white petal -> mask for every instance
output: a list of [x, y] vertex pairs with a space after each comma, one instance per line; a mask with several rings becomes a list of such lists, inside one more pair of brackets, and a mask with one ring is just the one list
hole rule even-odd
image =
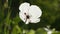
[[37, 23], [41, 20], [38, 18], [30, 18], [30, 22], [33, 23]]
[[19, 6], [19, 10], [22, 12], [23, 10], [23, 12], [27, 12], [30, 6], [30, 4], [26, 2], [24, 3], [23, 3]]
[[44, 28], [47, 32], [50, 31], [49, 29], [45, 28]]
[[27, 17], [23, 14], [25, 13], [19, 12], [19, 16], [21, 19], [21, 20], [25, 22], [26, 18]]
[[30, 14], [35, 18], [36, 18], [40, 17], [42, 13], [41, 9], [37, 6], [35, 5], [31, 5], [30, 9], [29, 10], [29, 14]]

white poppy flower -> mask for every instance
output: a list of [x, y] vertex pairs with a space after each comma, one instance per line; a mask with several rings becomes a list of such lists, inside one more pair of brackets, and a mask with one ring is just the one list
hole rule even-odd
[[47, 34], [52, 34], [52, 30], [47, 29], [49, 28], [44, 28], [47, 32]]
[[41, 9], [37, 6], [35, 5], [31, 5], [30, 7], [30, 4], [26, 2], [24, 3], [22, 3], [19, 7], [19, 11], [20, 9], [19, 15], [21, 19], [22, 20], [24, 20], [22, 21], [26, 23], [24, 24], [35, 23], [36, 23], [40, 21], [40, 18], [39, 18], [42, 14], [42, 13]]

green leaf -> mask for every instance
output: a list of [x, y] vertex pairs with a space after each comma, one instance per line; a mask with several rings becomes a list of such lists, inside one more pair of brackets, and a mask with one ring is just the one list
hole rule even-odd
[[36, 32], [36, 34], [47, 34], [47, 33], [43, 28], [39, 28]]
[[35, 31], [31, 29], [27, 34], [35, 34]]

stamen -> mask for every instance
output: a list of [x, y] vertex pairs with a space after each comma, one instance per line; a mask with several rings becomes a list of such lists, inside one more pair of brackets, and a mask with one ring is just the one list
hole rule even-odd
[[26, 17], [28, 20], [30, 18], [28, 14]]
[[25, 23], [28, 24], [29, 24], [30, 20], [29, 21], [30, 16], [25, 13], [24, 14], [26, 17]]
[[27, 14], [25, 13], [24, 13], [25, 15]]

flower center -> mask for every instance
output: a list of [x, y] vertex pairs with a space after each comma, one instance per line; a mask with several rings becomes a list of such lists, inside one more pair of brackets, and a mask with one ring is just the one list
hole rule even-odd
[[31, 18], [30, 17], [28, 14], [27, 16], [25, 12], [24, 14], [25, 14], [27, 19]]
[[29, 15], [27, 15], [26, 18], [29, 19]]
[[24, 13], [25, 15], [27, 14], [25, 13]]

